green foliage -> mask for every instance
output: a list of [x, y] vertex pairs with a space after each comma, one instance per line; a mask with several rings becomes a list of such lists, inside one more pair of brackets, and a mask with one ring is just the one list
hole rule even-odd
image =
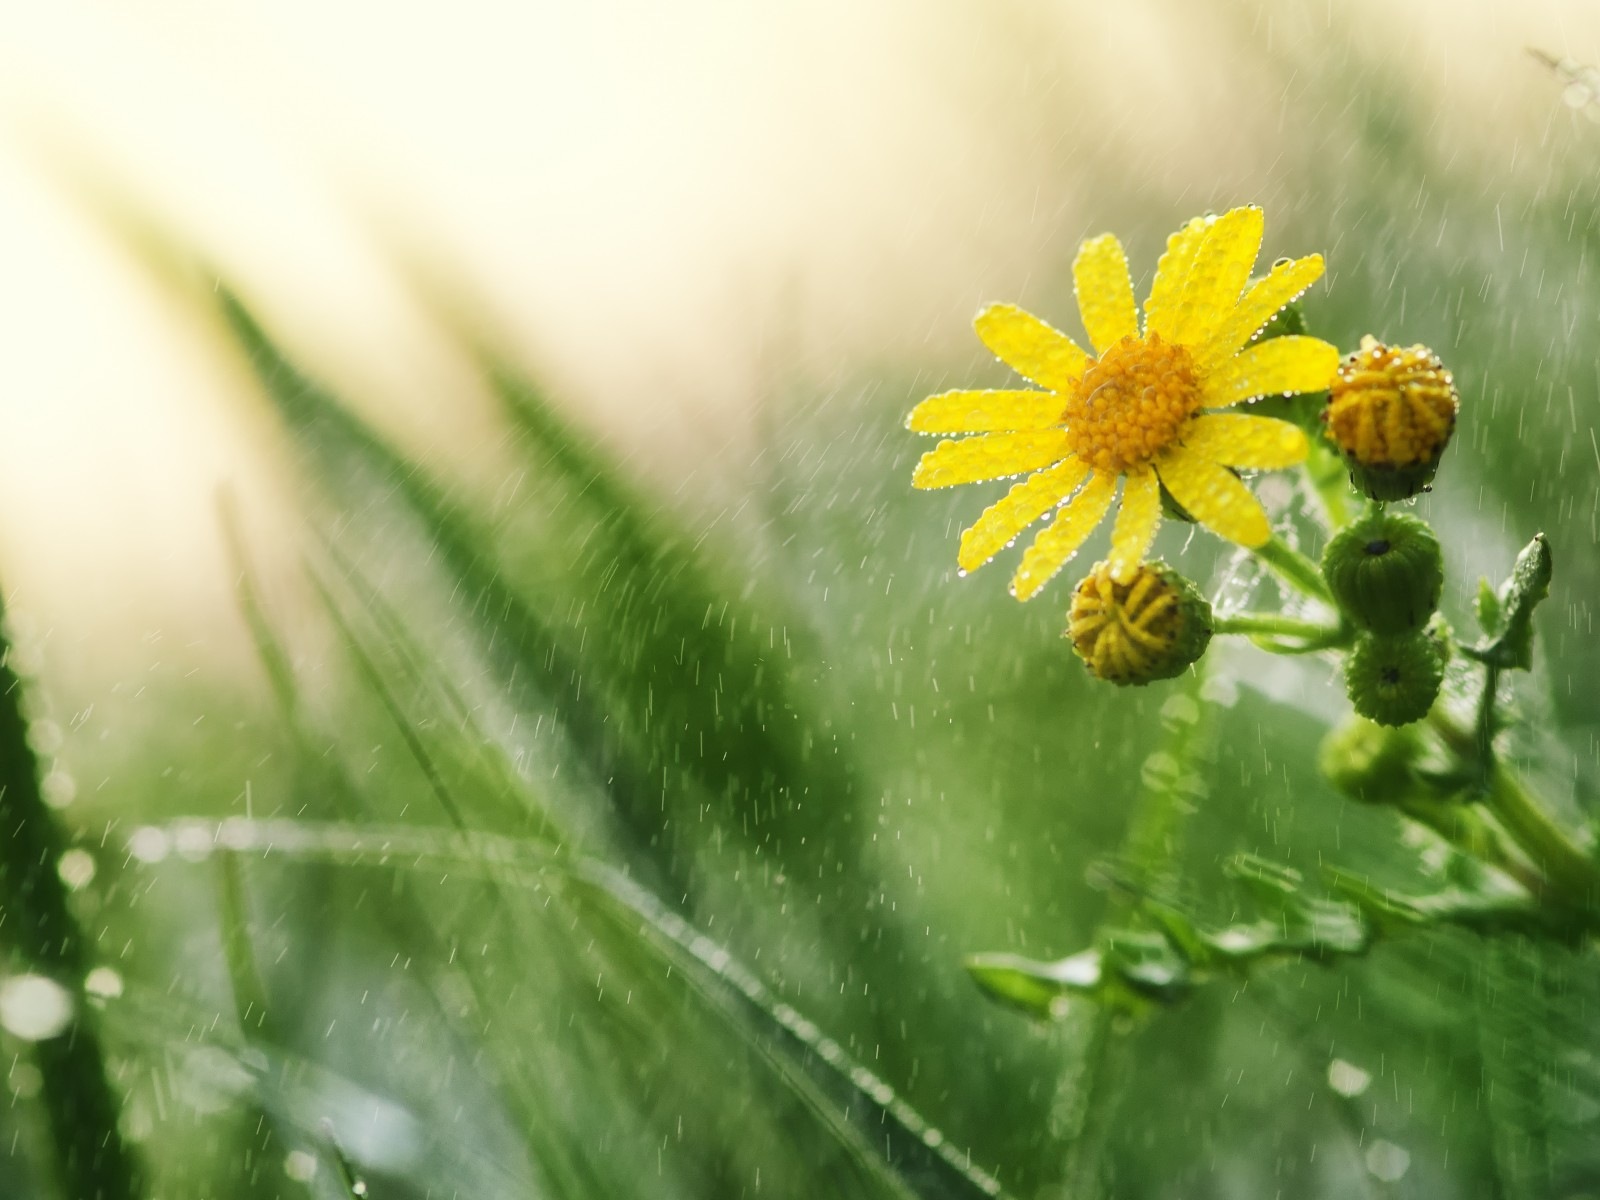
[[[258, 848], [289, 862], [393, 874], [384, 916], [393, 936], [426, 945], [438, 924], [425, 881], [469, 878], [482, 897], [483, 945], [505, 938], [543, 964], [530, 1003], [584, 1006], [610, 1033], [537, 1051], [500, 1047], [496, 1105], [522, 1139], [526, 1177], [558, 1195], [623, 1195], [644, 1139], [605, 1159], [582, 1153], [584, 1119], [610, 1123], [632, 1140], [731, 1042], [763, 1107], [752, 1113], [731, 1093], [701, 1112], [723, 1111], [738, 1140], [715, 1137], [679, 1151], [680, 1165], [658, 1185], [676, 1194], [701, 1195], [768, 1172], [769, 1186], [850, 1196], [949, 1198], [999, 1194], [999, 1185], [918, 1115], [897, 1092], [637, 879], [577, 850], [581, 842], [632, 848], [630, 870], [670, 879], [683, 865], [660, 851], [662, 799], [686, 789], [698, 800], [760, 810], [839, 772], [794, 725], [784, 672], [773, 667], [740, 614], [711, 583], [703, 565], [542, 411], [530, 391], [503, 385], [547, 487], [565, 487], [556, 529], [529, 523], [552, 503], [549, 495], [490, 530], [297, 376], [236, 303], [230, 316], [291, 421], [306, 423], [309, 449], [342, 457], [338, 480], [367, 468], [405, 480], [399, 495], [435, 549], [457, 595], [476, 596], [497, 621], [476, 653], [521, 699], [560, 712], [561, 749], [587, 766], [581, 815], [532, 785], [511, 760], [504, 732], [481, 723], [481, 707], [434, 667], [437, 656], [363, 572], [348, 530], [313, 558], [312, 578], [359, 685], [385, 715], [442, 825], [419, 824], [409, 803], [405, 825], [377, 824], [388, 805], [319, 746], [349, 741], [346, 730], [305, 726], [310, 709], [244, 560], [241, 603], [324, 809], [344, 823], [231, 821], [201, 835], [178, 827], [172, 836], [218, 844], [230, 971], [241, 1033], [278, 1054], [303, 1054], [250, 950], [241, 865]], [[477, 1041], [508, 1020], [495, 978], [456, 950], [465, 929], [432, 946], [438, 1013], [457, 1039]], [[589, 651], [582, 626], [552, 619], [547, 589], [560, 586], [589, 595], [590, 616], [626, 634]], [[653, 1083], [663, 1097], [628, 1099], [627, 1046], [643, 1051], [665, 1030], [640, 1023], [666, 1020], [673, 1031]], [[290, 1121], [347, 1182], [360, 1171], [351, 1147]], [[570, 552], [568, 537], [582, 547], [576, 570], [549, 574], [551, 555]], [[645, 784], [672, 763], [666, 788]], [[497, 836], [485, 831], [485, 819], [516, 832]], [[574, 1107], [574, 1080], [590, 1094]], [[714, 669], [719, 687], [699, 682]], [[528, 1028], [527, 1012], [508, 1027]]]
[[1470, 649], [1473, 656], [1494, 667], [1527, 671], [1532, 669], [1533, 614], [1538, 605], [1548, 597], [1553, 573], [1553, 559], [1548, 539], [1540, 532], [1519, 554], [1510, 575], [1491, 599], [1484, 599], [1488, 585], [1480, 585], [1477, 615], [1486, 638]]

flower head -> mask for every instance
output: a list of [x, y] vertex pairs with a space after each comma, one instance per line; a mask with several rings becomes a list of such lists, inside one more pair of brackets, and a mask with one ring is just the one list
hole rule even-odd
[[1327, 436], [1343, 453], [1357, 487], [1370, 498], [1382, 501], [1405, 499], [1427, 488], [1455, 426], [1459, 400], [1451, 374], [1436, 355], [1423, 345], [1394, 349], [1366, 335], [1358, 350], [1340, 364], [1323, 416]]
[[1114, 580], [1109, 563], [1100, 562], [1074, 590], [1067, 632], [1075, 651], [1097, 678], [1122, 685], [1139, 685], [1176, 676], [1202, 656], [1213, 634], [1212, 608], [1189, 581], [1161, 562], [1140, 564], [1127, 583]]
[[1394, 635], [1421, 630], [1438, 606], [1444, 579], [1442, 551], [1438, 539], [1426, 523], [1412, 515], [1379, 509], [1348, 525], [1329, 541], [1322, 558], [1322, 572], [1339, 610], [1360, 629], [1382, 635]]
[[1203, 526], [1246, 546], [1260, 546], [1271, 534], [1264, 509], [1230, 468], [1279, 468], [1297, 464], [1307, 455], [1306, 437], [1290, 422], [1217, 411], [1263, 395], [1320, 390], [1328, 385], [1339, 362], [1335, 347], [1317, 339], [1293, 335], [1249, 345], [1260, 328], [1323, 273], [1320, 255], [1280, 262], [1262, 280], [1248, 282], [1264, 231], [1261, 210], [1244, 206], [1217, 217], [1194, 218], [1169, 239], [1140, 322], [1123, 247], [1109, 234], [1083, 242], [1073, 267], [1078, 303], [1095, 356], [1035, 316], [1011, 305], [991, 305], [974, 322], [979, 336], [1000, 359], [1044, 390], [959, 390], [928, 397], [911, 412], [906, 425], [917, 433], [978, 435], [944, 442], [920, 459], [912, 485], [927, 488], [1029, 475], [963, 533], [957, 561], [965, 571], [981, 566], [1044, 514], [1060, 509], [1025, 553], [1011, 587], [1018, 599], [1029, 599], [1073, 556], [1113, 506], [1119, 483], [1123, 488], [1107, 569], [1117, 583], [1131, 582], [1159, 528], [1162, 487]]
[[1446, 663], [1443, 641], [1426, 630], [1394, 637], [1362, 634], [1345, 662], [1346, 691], [1357, 713], [1381, 725], [1393, 727], [1409, 724], [1426, 716], [1440, 692]]

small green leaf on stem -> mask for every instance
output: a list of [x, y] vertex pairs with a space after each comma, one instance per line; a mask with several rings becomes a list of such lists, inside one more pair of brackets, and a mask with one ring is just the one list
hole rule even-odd
[[[1500, 618], [1498, 634], [1472, 648], [1472, 656], [1501, 669], [1530, 670], [1532, 665], [1532, 611], [1548, 596], [1553, 570], [1553, 561], [1548, 539], [1539, 532], [1518, 556], [1511, 575], [1502, 586], [1496, 599]], [[1479, 617], [1481, 623], [1485, 609], [1480, 590]]]
[[1481, 577], [1475, 600], [1475, 614], [1482, 633], [1489, 638], [1498, 633], [1503, 619], [1503, 614], [1499, 598], [1487, 577]]

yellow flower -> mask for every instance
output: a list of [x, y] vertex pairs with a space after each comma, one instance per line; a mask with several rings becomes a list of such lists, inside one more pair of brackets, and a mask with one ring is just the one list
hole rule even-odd
[[1230, 468], [1272, 469], [1296, 465], [1307, 456], [1307, 438], [1291, 423], [1252, 415], [1212, 412], [1269, 394], [1315, 391], [1327, 387], [1340, 363], [1335, 347], [1318, 339], [1294, 335], [1248, 344], [1268, 321], [1323, 273], [1321, 255], [1283, 261], [1247, 288], [1264, 230], [1261, 209], [1243, 206], [1220, 216], [1193, 219], [1169, 239], [1145, 307], [1142, 335], [1124, 249], [1113, 235], [1083, 242], [1073, 268], [1082, 319], [1098, 358], [1038, 318], [1012, 305], [990, 305], [974, 321], [979, 337], [1002, 361], [1044, 390], [959, 390], [928, 397], [909, 414], [907, 428], [922, 433], [980, 435], [942, 443], [921, 458], [912, 479], [919, 489], [1029, 475], [963, 533], [957, 559], [962, 570], [979, 568], [1046, 512], [1060, 510], [1025, 553], [1012, 582], [1013, 595], [1028, 600], [1074, 555], [1113, 505], [1119, 480], [1125, 480], [1107, 566], [1116, 583], [1130, 583], [1155, 536], [1161, 517], [1160, 484], [1201, 524], [1226, 538], [1254, 548], [1271, 536], [1267, 513]]

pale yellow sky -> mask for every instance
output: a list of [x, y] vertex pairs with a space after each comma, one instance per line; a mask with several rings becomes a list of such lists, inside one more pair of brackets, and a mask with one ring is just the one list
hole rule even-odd
[[444, 5], [302, 1], [0, 4], [0, 581], [88, 660], [118, 655], [127, 631], [177, 630], [241, 656], [214, 513], [219, 486], [241, 495], [263, 554], [291, 554], [290, 500], [266, 407], [207, 313], [203, 275], [151, 268], [109, 216], [128, 216], [224, 276], [306, 366], [439, 469], [492, 492], [508, 469], [462, 328], [533, 369], [651, 485], [726, 502], [748, 484], [752, 398], [797, 378], [819, 387], [880, 363], [947, 369], [979, 302], [1028, 296], [1058, 277], [1080, 236], [1113, 225], [1127, 203], [1176, 221], [1219, 199], [1260, 199], [1270, 205], [1291, 196], [1309, 132], [1284, 119], [1293, 97], [1360, 62], [1383, 71], [1428, 130], [1443, 168], [1503, 161], [1506, 146], [1563, 118], [1558, 88], [1523, 47], [1600, 62], [1600, 8], [1588, 4], [1412, 3], [929, 3], [925, 0], [548, 4], [490, 0]]

